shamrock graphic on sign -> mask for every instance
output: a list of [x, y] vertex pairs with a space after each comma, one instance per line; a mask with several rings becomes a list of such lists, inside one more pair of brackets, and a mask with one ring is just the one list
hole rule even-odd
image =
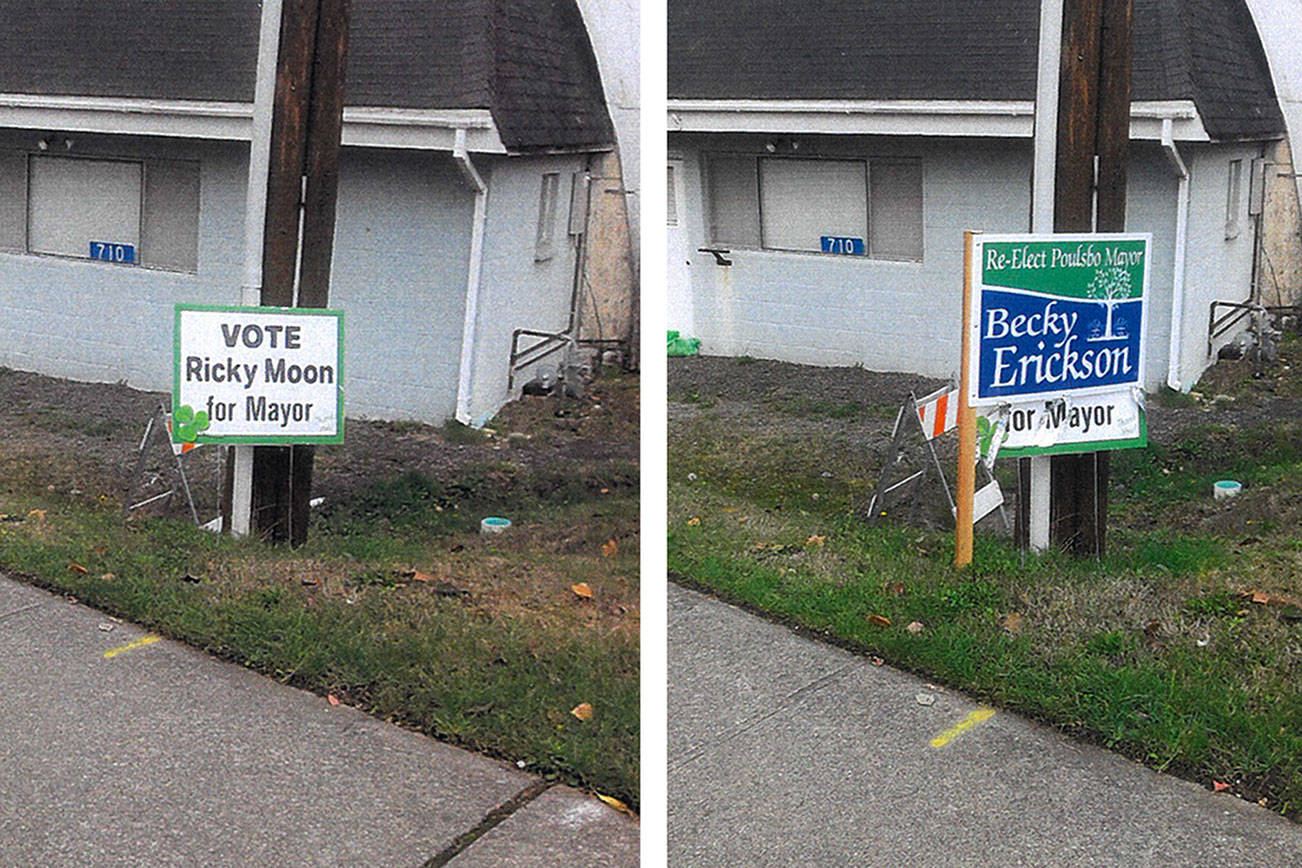
[[197, 412], [189, 405], [182, 405], [176, 409], [173, 415], [176, 438], [183, 442], [194, 442], [199, 433], [207, 429], [210, 425], [208, 413], [202, 410]]

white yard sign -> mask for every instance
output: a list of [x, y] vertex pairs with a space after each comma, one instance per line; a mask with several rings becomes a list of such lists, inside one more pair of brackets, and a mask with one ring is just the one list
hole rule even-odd
[[341, 311], [296, 308], [176, 306], [173, 402], [173, 439], [179, 442], [260, 444], [339, 443], [343, 441], [342, 358], [343, 315]]

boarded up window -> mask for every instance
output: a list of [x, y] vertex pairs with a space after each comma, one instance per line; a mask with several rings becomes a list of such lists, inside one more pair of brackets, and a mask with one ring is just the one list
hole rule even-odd
[[200, 191], [200, 166], [195, 162], [168, 160], [131, 160], [0, 153], [0, 248], [79, 258], [91, 258], [184, 272], [196, 272], [198, 264]]
[[870, 219], [871, 235], [869, 250], [871, 256], [882, 259], [920, 261], [923, 256], [923, 241], [922, 184], [921, 167], [919, 161], [897, 161], [873, 160], [871, 170], [871, 215]]
[[759, 201], [756, 158], [747, 156], [721, 156], [713, 156], [708, 162], [712, 240], [715, 244], [742, 247], [760, 247]]
[[18, 151], [0, 151], [0, 250], [26, 251], [27, 180], [26, 173], [26, 155]]
[[866, 241], [868, 228], [867, 165], [864, 161], [806, 160], [766, 158], [761, 161], [762, 240], [764, 248], [821, 252], [821, 237], [848, 237]]
[[200, 180], [198, 163], [159, 160], [146, 162], [145, 169], [144, 217], [142, 230], [143, 264], [164, 269], [188, 272], [197, 272]]
[[135, 251], [140, 244], [142, 164], [135, 162], [32, 156], [29, 161], [29, 196], [28, 249], [32, 252], [87, 258], [91, 256], [91, 242], [115, 245], [128, 245]]
[[718, 246], [859, 255], [888, 260], [921, 261], [923, 254], [923, 191], [921, 162], [913, 158], [830, 159], [710, 154], [707, 161], [710, 240]]

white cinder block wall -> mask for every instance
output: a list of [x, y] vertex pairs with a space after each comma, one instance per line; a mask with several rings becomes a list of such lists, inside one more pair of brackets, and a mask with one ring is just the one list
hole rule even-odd
[[342, 154], [330, 305], [345, 311], [345, 407], [348, 416], [441, 422], [455, 413], [474, 199], [450, 155], [444, 153], [345, 149]]
[[[567, 231], [573, 173], [585, 170], [586, 158], [578, 156], [551, 156], [531, 158], [476, 159], [476, 164], [489, 183], [482, 278], [476, 324], [470, 416], [472, 424], [479, 425], [491, 418], [501, 406], [519, 394], [520, 387], [532, 374], [532, 368], [516, 376], [513, 390], [508, 392], [508, 365], [514, 329], [560, 331], [567, 325], [577, 249]], [[559, 173], [554, 254], [543, 262], [535, 259], [542, 175], [553, 172]], [[540, 363], [554, 368], [563, 357], [557, 352]]]
[[[92, 382], [124, 381], [135, 388], [169, 390], [172, 376], [173, 306], [177, 303], [238, 303], [241, 269], [246, 147], [238, 144], [72, 134], [73, 148], [65, 153], [84, 156], [186, 159], [200, 162], [200, 193], [198, 274], [186, 274], [73, 259], [0, 252], [0, 365]], [[0, 147], [35, 152], [41, 132], [0, 131]]]
[[[474, 198], [448, 153], [345, 148], [342, 154], [330, 306], [345, 310], [345, 404], [349, 416], [441, 422], [455, 413]], [[167, 392], [172, 383], [173, 306], [178, 303], [238, 304], [242, 279], [247, 144], [83, 135], [74, 135], [74, 153], [89, 156], [186, 159], [200, 162], [199, 256], [196, 275], [71, 259], [0, 252], [0, 365], [91, 382], [124, 382], [137, 388]], [[496, 370], [482, 372], [497, 390], [481, 401], [493, 411], [505, 401], [505, 374], [511, 324], [495, 322], [498, 312], [523, 326], [564, 325], [573, 260], [562, 253], [543, 269], [545, 292], [531, 281], [537, 189], [524, 180], [538, 173], [533, 167], [512, 181], [512, 163], [498, 171], [509, 182], [490, 221], [486, 254], [510, 288], [488, 294], [487, 339], [494, 342], [485, 355]], [[0, 130], [0, 147], [34, 151], [40, 134]], [[577, 168], [574, 158], [553, 164]], [[528, 263], [502, 267], [524, 256]]]
[[[862, 365], [874, 370], [911, 372], [934, 377], [957, 375], [960, 352], [962, 241], [963, 231], [1024, 232], [1029, 228], [1030, 141], [864, 137], [801, 137], [802, 156], [915, 157], [922, 159], [924, 250], [922, 262], [897, 262], [806, 253], [730, 249], [731, 266], [723, 267], [697, 248], [710, 246], [704, 155], [712, 152], [764, 154], [765, 136], [683, 135], [671, 137], [670, 151], [683, 159], [681, 222], [687, 235], [689, 294], [671, 286], [669, 298], [691, 298], [690, 320], [706, 354], [743, 355], [822, 365]], [[1246, 216], [1248, 165], [1257, 148], [1243, 145], [1184, 145], [1180, 150], [1191, 171], [1191, 197], [1182, 368], [1187, 385], [1211, 362], [1206, 352], [1207, 308], [1212, 299], [1241, 300], [1249, 296], [1252, 228]], [[1155, 390], [1165, 383], [1168, 366], [1177, 180], [1158, 143], [1137, 142], [1130, 151], [1126, 230], [1154, 235], [1145, 384]], [[1225, 203], [1229, 159], [1244, 158], [1243, 229], [1238, 239], [1224, 239]], [[670, 314], [670, 321], [689, 319], [680, 312]]]

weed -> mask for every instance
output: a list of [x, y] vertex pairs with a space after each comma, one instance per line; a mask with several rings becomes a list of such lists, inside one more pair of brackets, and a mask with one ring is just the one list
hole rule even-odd
[[491, 436], [483, 430], [471, 427], [454, 419], [448, 419], [441, 428], [441, 435], [445, 442], [465, 445], [481, 443]]
[[1224, 591], [1219, 591], [1189, 598], [1183, 603], [1183, 611], [1192, 616], [1199, 618], [1228, 617], [1236, 615], [1241, 606], [1241, 602], [1231, 593]]

